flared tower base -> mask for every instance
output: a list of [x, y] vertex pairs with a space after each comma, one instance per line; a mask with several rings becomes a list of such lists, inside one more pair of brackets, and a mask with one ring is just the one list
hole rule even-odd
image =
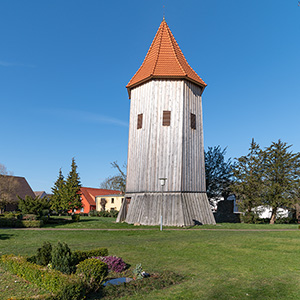
[[207, 224], [215, 224], [215, 220], [208, 201], [206, 193], [178, 192], [169, 193], [171, 192], [161, 193], [157, 192], [153, 193], [142, 193], [126, 194], [117, 219], [117, 222], [125, 221], [126, 223], [133, 224], [137, 223], [143, 225], [159, 225], [161, 221], [161, 215], [164, 226], [189, 226]]

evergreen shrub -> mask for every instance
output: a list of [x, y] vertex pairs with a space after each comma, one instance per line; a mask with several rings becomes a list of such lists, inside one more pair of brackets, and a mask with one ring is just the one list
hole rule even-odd
[[36, 264], [46, 266], [51, 262], [52, 256], [51, 251], [52, 253], [52, 245], [48, 242], [44, 242], [43, 246], [40, 248], [38, 248], [36, 258]]
[[75, 270], [75, 263], [70, 249], [66, 243], [62, 243], [58, 242], [57, 246], [52, 250], [52, 259], [51, 264], [52, 262], [52, 268], [53, 268], [60, 271], [65, 274], [70, 274], [74, 272]]

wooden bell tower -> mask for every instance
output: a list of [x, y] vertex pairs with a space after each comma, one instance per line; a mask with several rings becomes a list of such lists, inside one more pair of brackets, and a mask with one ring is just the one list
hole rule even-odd
[[[163, 20], [159, 28], [142, 65], [127, 85], [130, 100], [131, 98], [126, 190], [125, 199], [118, 216], [117, 223], [124, 220], [128, 223], [139, 223], [145, 225], [158, 225], [162, 214], [163, 217], [163, 225], [176, 226], [187, 226], [197, 224], [216, 224], [206, 195], [204, 157], [202, 115], [202, 94], [206, 86], [204, 82], [188, 64], [165, 20]], [[166, 178], [164, 187], [160, 183], [159, 178]]]

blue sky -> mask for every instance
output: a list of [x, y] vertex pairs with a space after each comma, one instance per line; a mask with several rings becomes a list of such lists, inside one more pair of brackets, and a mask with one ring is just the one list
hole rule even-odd
[[89, 0], [48, 1], [32, 0], [1, 0], [0, 8], [0, 162], [16, 175], [26, 177], [33, 189], [50, 191], [61, 167], [65, 177], [69, 171], [72, 157], [75, 157], [83, 186], [97, 187], [104, 178], [115, 173], [109, 163], [116, 160], [122, 165], [127, 159], [129, 108], [130, 103], [125, 86], [140, 66], [162, 20], [164, 4], [167, 22], [189, 63], [208, 85], [203, 95], [204, 129], [204, 147], [219, 145], [227, 148], [227, 156], [233, 158], [246, 154], [252, 137], [264, 148], [279, 139], [293, 145], [293, 151], [300, 152], [299, 124], [300, 100], [300, 8], [297, 0], [256, 0], [248, 1], [234, 0], [222, 1], [200, 0], [151, 0], [111, 1]]

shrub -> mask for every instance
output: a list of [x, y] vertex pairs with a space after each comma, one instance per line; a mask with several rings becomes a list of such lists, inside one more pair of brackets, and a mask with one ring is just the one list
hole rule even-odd
[[87, 254], [87, 255], [89, 258], [95, 256], [107, 256], [108, 254], [108, 249], [106, 248], [99, 248], [97, 249], [85, 251]]
[[134, 278], [137, 279], [141, 279], [143, 278], [142, 273], [143, 271], [142, 266], [141, 264], [137, 264], [134, 270], [133, 269]]
[[29, 262], [23, 257], [10, 255], [3, 255], [1, 258], [1, 265], [4, 269], [37, 285], [38, 287], [43, 288], [54, 294], [53, 299], [58, 300], [79, 300], [84, 299], [84, 295], [86, 290], [85, 284], [81, 282], [79, 278], [73, 275], [69, 276], [65, 275], [58, 271], [45, 269], [45, 268]]
[[44, 242], [43, 246], [40, 248], [38, 248], [36, 258], [36, 264], [46, 266], [51, 262], [52, 256], [51, 254], [52, 250], [52, 245], [48, 242]]
[[58, 242], [57, 246], [52, 250], [52, 259], [51, 263], [53, 268], [62, 272], [62, 273], [69, 274], [73, 273], [75, 270], [75, 263], [70, 249], [66, 243], [62, 243]]
[[98, 212], [96, 210], [91, 210], [88, 214], [88, 216], [94, 217], [92, 216], [98, 216]]
[[38, 216], [34, 214], [24, 214], [23, 216], [23, 220], [28, 220], [32, 221], [33, 220], [37, 220]]
[[276, 219], [275, 224], [297, 224], [297, 220], [296, 218], [288, 217], [284, 217]]
[[101, 217], [110, 217], [110, 212], [106, 211], [100, 211], [99, 213], [98, 211], [98, 216]]
[[245, 214], [241, 214], [241, 221], [242, 223], [255, 224], [259, 223], [259, 219], [258, 216], [255, 212], [246, 212]]
[[107, 256], [108, 254], [108, 249], [106, 248], [101, 248], [97, 249], [85, 251], [82, 251], [78, 250], [73, 252], [72, 257], [73, 255], [73, 260], [75, 265], [89, 258], [96, 256]]
[[115, 218], [117, 218], [119, 211], [115, 210], [111, 210], [110, 213], [110, 217]]
[[106, 264], [100, 260], [91, 258], [92, 259], [87, 259], [79, 263], [77, 267], [76, 274], [82, 278], [83, 280], [88, 286], [90, 290], [96, 290], [100, 288], [101, 286], [102, 281], [104, 280], [108, 273], [108, 268]]
[[123, 272], [127, 267], [127, 265], [121, 258], [114, 256], [106, 256], [102, 257], [92, 257], [98, 259], [107, 264], [109, 272], [110, 271], [111, 271], [119, 273]]
[[89, 216], [89, 214], [88, 213], [84, 213], [80, 212], [79, 215], [82, 216]]
[[80, 220], [80, 215], [78, 214], [73, 214], [72, 217], [72, 221], [75, 222], [79, 222]]
[[35, 220], [31, 221], [27, 220], [21, 220], [14, 218], [0, 218], [0, 227], [20, 228], [39, 228], [43, 226], [43, 224], [44, 224], [42, 220]]

